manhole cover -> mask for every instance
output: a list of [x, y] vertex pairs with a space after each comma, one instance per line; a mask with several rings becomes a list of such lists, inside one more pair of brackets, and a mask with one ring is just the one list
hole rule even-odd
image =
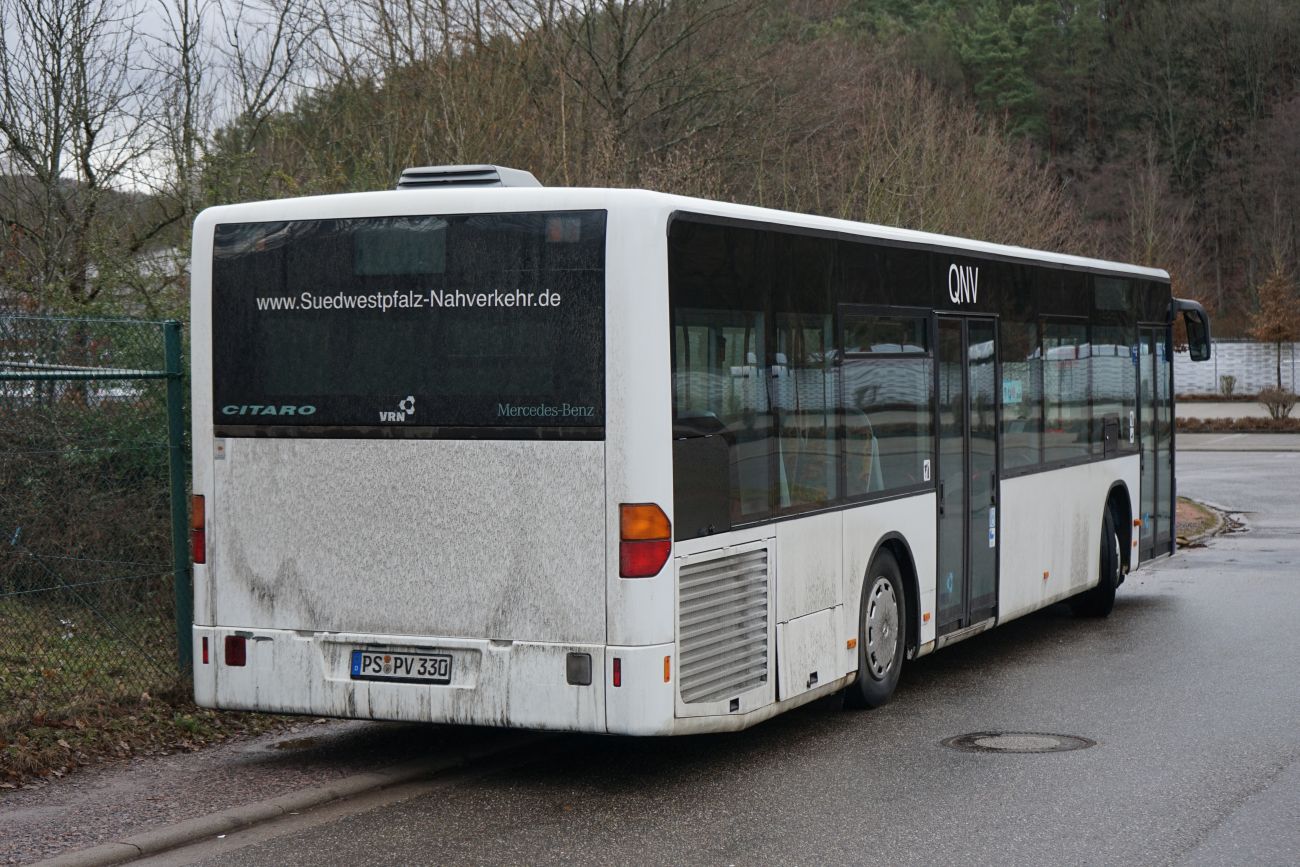
[[1069, 751], [1095, 746], [1096, 742], [1086, 738], [1071, 735], [1025, 732], [977, 732], [949, 738], [941, 742], [944, 746], [966, 751], [992, 753], [1040, 753]]

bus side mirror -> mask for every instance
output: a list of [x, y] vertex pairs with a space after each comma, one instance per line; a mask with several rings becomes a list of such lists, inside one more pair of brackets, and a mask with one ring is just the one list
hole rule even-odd
[[1182, 314], [1188, 340], [1188, 349], [1191, 360], [1197, 362], [1209, 360], [1211, 356], [1211, 341], [1209, 317], [1200, 303], [1187, 299], [1173, 299], [1174, 311]]

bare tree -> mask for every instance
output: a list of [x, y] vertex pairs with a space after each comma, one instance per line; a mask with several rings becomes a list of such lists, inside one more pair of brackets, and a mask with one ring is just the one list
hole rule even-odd
[[1130, 168], [1124, 216], [1127, 243], [1123, 253], [1126, 260], [1137, 264], [1167, 269], [1182, 295], [1202, 300], [1212, 311], [1218, 309], [1220, 300], [1210, 287], [1214, 283], [1204, 279], [1205, 263], [1203, 235], [1195, 219], [1192, 206], [1174, 191], [1167, 169], [1159, 161], [1157, 144], [1148, 137], [1141, 155]]
[[202, 162], [215, 111], [210, 74], [213, 60], [210, 28], [220, 0], [158, 0], [157, 6], [165, 29], [150, 51], [169, 109], [159, 117], [160, 133], [166, 146], [167, 166], [154, 173], [154, 180], [170, 187], [157, 191], [173, 196], [181, 210], [181, 221], [188, 224], [202, 205], [201, 176]]
[[0, 181], [0, 217], [7, 228], [6, 283], [43, 304], [84, 304], [95, 300], [117, 270], [130, 266], [130, 259], [170, 221], [166, 218], [139, 224], [133, 211], [132, 177], [156, 150], [152, 120], [157, 110], [157, 95], [147, 71], [140, 66], [135, 29], [139, 8], [103, 0], [0, 0], [6, 37], [0, 51], [0, 147], [6, 175]]
[[366, 23], [364, 12], [360, 5], [342, 0], [309, 0], [309, 14], [316, 24], [315, 37], [307, 42], [304, 62], [319, 79], [319, 86], [352, 85], [375, 70], [373, 31]]
[[304, 89], [302, 61], [319, 26], [312, 19], [309, 0], [223, 0], [217, 5], [218, 33], [215, 49], [226, 86], [217, 94], [218, 109], [227, 119], [220, 131], [226, 165], [209, 167], [216, 172], [221, 186], [233, 195], [258, 194], [268, 172], [248, 172], [252, 154], [274, 116]]
[[580, 132], [591, 136], [590, 151], [604, 155], [609, 167], [595, 180], [623, 184], [638, 183], [644, 162], [662, 159], [667, 153], [736, 119], [735, 96], [745, 90], [749, 79], [733, 69], [724, 70], [712, 64], [728, 42], [720, 37], [722, 23], [736, 20], [755, 4], [746, 0], [645, 0], [638, 2], [606, 0], [531, 0], [532, 24], [566, 82], [596, 110], [581, 117]]
[[811, 49], [785, 45], [768, 60], [771, 82], [761, 114], [765, 123], [749, 131], [751, 155], [745, 162], [747, 171], [733, 180], [736, 197], [762, 205], [1013, 244], [1088, 253], [1090, 241], [1079, 229], [1083, 223], [1055, 175], [1007, 135], [1003, 127], [983, 120], [964, 101], [949, 96], [905, 67], [893, 53], [867, 49], [856, 41], [827, 36], [814, 46], [819, 62], [812, 70], [797, 58]]

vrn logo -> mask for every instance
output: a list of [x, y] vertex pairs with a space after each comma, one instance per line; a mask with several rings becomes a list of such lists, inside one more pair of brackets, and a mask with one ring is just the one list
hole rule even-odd
[[977, 303], [979, 268], [974, 266], [959, 266], [951, 263], [948, 274], [948, 281], [949, 297], [954, 304], [970, 303]]
[[413, 416], [415, 412], [415, 397], [408, 395], [404, 400], [400, 401], [398, 407], [399, 411], [395, 412], [391, 411], [379, 411], [380, 422], [405, 422], [408, 416]]

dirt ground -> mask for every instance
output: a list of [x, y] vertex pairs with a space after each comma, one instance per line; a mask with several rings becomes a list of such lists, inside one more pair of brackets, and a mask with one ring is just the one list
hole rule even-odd
[[221, 712], [196, 707], [185, 690], [179, 686], [158, 697], [145, 694], [136, 698], [61, 709], [0, 725], [0, 805], [7, 791], [37, 786], [58, 780], [81, 769], [137, 758], [195, 752], [207, 746], [285, 730], [297, 721], [288, 717], [260, 714]]
[[1179, 539], [1194, 540], [1215, 528], [1219, 521], [1218, 516], [1210, 509], [1200, 504], [1186, 498], [1180, 497], [1177, 501], [1176, 526], [1176, 533]]

